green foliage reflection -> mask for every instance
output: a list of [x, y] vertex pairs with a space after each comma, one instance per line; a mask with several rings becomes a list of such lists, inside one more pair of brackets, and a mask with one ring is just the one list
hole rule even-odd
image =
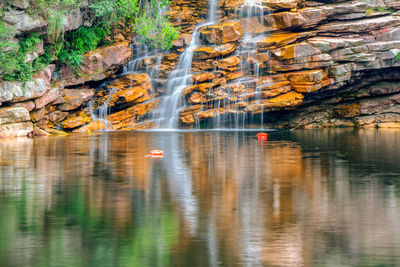
[[[86, 195], [85, 186], [79, 183], [64, 189], [61, 194], [54, 193], [51, 197], [51, 203], [46, 205], [46, 199], [38, 199], [38, 193], [24, 181], [20, 193], [16, 194], [9, 194], [0, 197], [0, 266], [18, 265], [37, 266], [165, 266], [171, 265], [171, 258], [172, 248], [177, 244], [179, 233], [179, 221], [175, 213], [164, 203], [154, 203], [142, 213], [135, 215], [135, 219], [123, 227], [118, 225], [114, 216], [112, 208], [98, 207], [88, 204], [93, 200]], [[29, 248], [25, 253], [22, 248]]]

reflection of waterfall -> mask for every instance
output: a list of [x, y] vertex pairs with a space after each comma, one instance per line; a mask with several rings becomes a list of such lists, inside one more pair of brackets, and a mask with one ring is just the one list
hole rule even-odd
[[239, 199], [241, 215], [240, 236], [244, 258], [243, 259], [246, 266], [262, 266], [263, 264], [261, 257], [262, 255], [262, 248], [264, 244], [262, 233], [264, 218], [264, 213], [260, 203], [259, 194], [254, 192], [260, 192], [259, 183], [259, 179], [263, 174], [263, 170], [266, 166], [265, 162], [262, 162], [263, 158], [263, 147], [258, 146], [253, 150], [246, 150], [247, 158], [253, 162], [254, 166], [253, 170], [245, 174], [245, 180], [240, 181]]
[[198, 205], [196, 197], [193, 193], [192, 179], [191, 170], [184, 162], [181, 140], [180, 135], [172, 133], [163, 135], [157, 142], [158, 147], [166, 152], [167, 161], [163, 161], [167, 164], [165, 166], [169, 188], [173, 196], [179, 203], [185, 218], [185, 220], [188, 224], [190, 229], [190, 233], [193, 237], [196, 233], [198, 222]]

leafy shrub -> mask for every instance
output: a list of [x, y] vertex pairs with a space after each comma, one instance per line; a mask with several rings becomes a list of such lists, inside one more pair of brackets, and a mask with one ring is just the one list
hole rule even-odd
[[18, 45], [10, 41], [14, 34], [14, 28], [10, 27], [5, 24], [0, 20], [0, 74], [5, 74], [13, 72], [16, 68], [16, 59], [15, 55], [18, 49]]
[[39, 36], [35, 35], [27, 36], [19, 36], [19, 43], [14, 43], [9, 40], [16, 34], [14, 29], [4, 24], [1, 19], [2, 14], [0, 9], [0, 74], [4, 80], [29, 81], [32, 75], [57, 59], [65, 64], [70, 64], [76, 70], [83, 61], [83, 54], [107, 43], [106, 39], [120, 22], [129, 27], [142, 43], [146, 43], [154, 47], [165, 49], [172, 47], [172, 43], [178, 36], [178, 30], [171, 26], [167, 17], [162, 16], [162, 9], [169, 4], [169, 0], [89, 0], [91, 12], [95, 19], [93, 27], [81, 27], [76, 31], [63, 33], [63, 17], [66, 11], [79, 7], [83, 0], [30, 0], [30, 8], [28, 12], [32, 15], [38, 15], [46, 19], [48, 23], [48, 34], [51, 44], [46, 45], [44, 54], [31, 62], [25, 62], [27, 53], [35, 51], [36, 45], [41, 41]]
[[63, 31], [63, 16], [68, 9], [74, 8], [78, 7], [82, 0], [30, 0], [30, 8], [31, 6], [30, 12], [34, 15], [38, 15], [46, 19], [48, 23], [48, 35], [53, 42], [57, 41], [62, 37]]
[[90, 6], [95, 15], [97, 25], [112, 24], [122, 21], [128, 23], [131, 27], [134, 33], [139, 37], [142, 43], [146, 43], [152, 46], [164, 49], [168, 49], [172, 47], [172, 42], [178, 38], [178, 30], [168, 23], [168, 17], [162, 16], [162, 11], [165, 6], [170, 4], [168, 0], [158, 0], [142, 1], [138, 2], [137, 0], [96, 0]]
[[36, 34], [32, 34], [32, 35], [23, 39], [15, 46], [13, 50], [0, 54], [0, 62], [4, 61], [4, 64], [1, 64], [1, 71], [4, 75], [4, 79], [12, 81], [16, 80], [26, 82], [24, 81], [29, 81], [34, 73], [42, 69], [45, 65], [38, 60], [34, 60], [33, 62], [26, 62], [26, 58], [27, 54], [35, 51], [37, 46], [41, 41], [40, 37]]
[[106, 36], [110, 33], [108, 29], [95, 26], [90, 28], [86, 27], [81, 27], [76, 31], [69, 33], [65, 37], [64, 46], [61, 50], [59, 54], [59, 60], [64, 63], [70, 63], [72, 67], [76, 70], [83, 61], [83, 54], [88, 51], [96, 49], [103, 41]]

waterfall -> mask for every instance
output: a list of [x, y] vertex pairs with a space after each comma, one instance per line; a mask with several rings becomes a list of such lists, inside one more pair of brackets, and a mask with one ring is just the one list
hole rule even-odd
[[112, 126], [111, 122], [108, 119], [108, 115], [110, 114], [111, 108], [109, 107], [109, 103], [111, 96], [117, 91], [113, 88], [109, 88], [108, 91], [108, 96], [106, 100], [101, 105], [96, 108], [95, 107], [95, 99], [92, 99], [88, 104], [88, 108], [91, 115], [93, 121], [98, 121], [103, 122], [106, 131], [107, 130], [111, 130]]
[[[177, 129], [179, 122], [179, 116], [182, 109], [188, 107], [182, 92], [193, 84], [192, 77], [192, 70], [194, 51], [204, 44], [201, 29], [218, 23], [218, 0], [208, 0], [208, 15], [206, 20], [194, 27], [190, 42], [180, 55], [174, 70], [165, 76], [158, 72], [163, 69], [162, 59], [165, 55], [164, 51], [152, 48], [140, 43], [139, 40], [134, 40], [135, 45], [132, 46], [133, 58], [125, 67], [122, 75], [134, 72], [144, 72], [148, 74], [153, 83], [153, 88], [159, 88], [153, 93], [159, 98], [158, 106], [151, 112], [151, 118], [156, 128]], [[239, 71], [245, 74], [243, 78], [236, 78], [231, 84], [239, 84], [248, 90], [242, 93], [226, 91], [228, 95], [208, 102], [201, 102], [202, 107], [199, 112], [210, 110], [215, 114], [212, 118], [212, 127], [245, 128], [250, 119], [253, 119], [253, 114], [250, 118], [244, 109], [243, 103], [262, 98], [262, 90], [257, 87], [259, 76], [264, 74], [265, 62], [259, 62], [257, 42], [266, 37], [265, 30], [260, 33], [252, 28], [252, 21], [257, 20], [260, 25], [264, 25], [264, 18], [265, 8], [261, 0], [245, 0], [243, 4], [234, 10], [227, 17], [242, 21], [243, 34], [233, 55], [240, 58]], [[201, 119], [194, 114], [195, 126], [199, 128]], [[261, 129], [263, 117], [261, 113]], [[214, 92], [209, 89], [207, 94]], [[238, 101], [235, 96], [240, 96]]]
[[193, 52], [200, 44], [200, 37], [199, 30], [200, 28], [214, 24], [217, 18], [217, 12], [218, 0], [209, 0], [209, 15], [207, 21], [196, 26], [192, 34], [192, 37], [189, 45], [181, 55], [176, 69], [171, 73], [168, 79], [166, 94], [160, 101], [160, 106], [154, 113], [157, 126], [167, 128], [176, 128], [178, 123], [179, 112], [181, 96], [183, 89], [191, 85], [191, 69], [193, 58]]
[[[262, 99], [262, 93], [258, 85], [259, 76], [263, 74], [263, 68], [258, 61], [251, 57], [257, 54], [257, 42], [267, 37], [267, 33], [252, 33], [250, 29], [250, 31], [244, 31], [243, 36], [241, 42], [237, 51], [237, 55], [241, 56], [242, 59], [241, 64], [241, 70], [242, 72], [253, 76], [256, 84], [256, 99]], [[244, 18], [249, 19], [253, 17], [258, 17], [259, 22], [262, 26], [264, 23], [264, 17], [265, 13], [264, 8], [262, 4], [262, 0], [245, 0], [244, 4], [240, 8], [239, 13], [236, 9], [235, 12], [241, 19]], [[262, 107], [260, 122], [260, 128], [263, 128], [263, 109]], [[239, 79], [239, 82], [248, 81], [252, 79], [248, 77], [244, 77], [246, 78]], [[245, 128], [245, 124], [246, 114], [243, 114], [243, 128]], [[248, 25], [242, 25], [248, 30]]]

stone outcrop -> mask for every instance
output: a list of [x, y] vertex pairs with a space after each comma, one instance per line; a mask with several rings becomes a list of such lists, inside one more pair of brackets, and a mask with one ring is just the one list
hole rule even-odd
[[[243, 0], [219, 0], [215, 22], [197, 29], [200, 43], [193, 51], [190, 80], [191, 84], [181, 91], [181, 102], [185, 104], [179, 108], [179, 126], [184, 127], [196, 127], [200, 124], [237, 126], [263, 121], [265, 127], [278, 127], [299, 128], [355, 126], [364, 127], [399, 127], [400, 121], [400, 2], [393, 0], [362, 1], [298, 0], [260, 0], [256, 6]], [[195, 26], [205, 21], [208, 15], [208, 4], [206, 0], [196, 1], [173, 0], [168, 13], [172, 24], [180, 27], [180, 33], [171, 50], [153, 53], [146, 58], [140, 51], [133, 55], [128, 41], [121, 41], [88, 53], [84, 57], [84, 62], [77, 71], [68, 65], [56, 70], [52, 66], [36, 76], [34, 80], [25, 84], [6, 82], [0, 82], [0, 101], [3, 107], [14, 109], [18, 108], [29, 113], [29, 117], [19, 121], [6, 120], [1, 124], [3, 136], [12, 136], [13, 128], [20, 135], [33, 133], [54, 132], [55, 128], [75, 132], [86, 132], [102, 130], [131, 130], [155, 127], [154, 116], [162, 96], [167, 93], [168, 79], [176, 68], [180, 56], [191, 42]], [[15, 7], [9, 23], [17, 26], [23, 31], [35, 31], [46, 27], [46, 23], [35, 18], [25, 18], [26, 1], [15, 1]], [[82, 10], [78, 8], [70, 13], [64, 21], [64, 29], [71, 30], [87, 22], [80, 14]], [[133, 56], [136, 72], [119, 76], [118, 70]], [[18, 118], [12, 113], [3, 112], [12, 118]], [[36, 55], [32, 53], [27, 60], [32, 60]], [[94, 81], [101, 81], [103, 85], [99, 86]], [[38, 46], [37, 55], [42, 53]], [[34, 125], [39, 130], [33, 131]]]
[[[395, 125], [400, 119], [397, 94], [398, 77], [395, 73], [400, 69], [400, 17], [398, 1], [272, 1], [262, 0], [256, 8], [239, 0], [227, 0], [219, 2], [220, 18], [214, 25], [208, 25], [200, 29], [201, 45], [194, 50], [192, 69], [192, 85], [184, 89], [182, 94], [187, 106], [180, 111], [180, 122], [182, 127], [191, 127], [202, 121], [231, 124], [232, 120], [264, 121], [274, 127], [292, 127], [343, 126], [371, 126]], [[390, 83], [380, 90], [378, 86], [389, 79]], [[246, 12], [252, 8], [253, 12]]]
[[60, 70], [60, 74], [62, 78], [62, 81], [65, 86], [72, 86], [82, 84], [89, 81], [99, 81], [108, 78], [116, 72], [120, 67], [128, 62], [132, 55], [131, 50], [129, 46], [129, 42], [120, 42], [104, 47], [98, 48], [85, 54], [82, 63], [77, 70], [73, 69], [69, 64]]
[[[12, 8], [5, 11], [1, 19], [8, 24], [13, 26], [16, 31], [24, 33], [35, 32], [45, 32], [48, 22], [44, 18], [27, 11], [30, 5], [29, 1], [25, 0], [9, 0], [8, 3]], [[79, 6], [74, 8], [70, 10], [66, 10], [62, 15], [63, 29], [65, 31], [70, 31], [75, 30], [84, 25], [89, 27], [92, 23], [91, 19], [83, 15], [84, 11], [89, 7], [87, 2]]]
[[30, 118], [28, 110], [22, 107], [14, 107], [10, 108], [0, 108], [0, 138], [17, 137], [26, 136], [32, 133], [33, 129], [32, 123], [30, 122]]
[[[69, 65], [61, 64], [56, 61], [38, 73], [34, 74], [32, 80], [26, 82], [4, 81], [0, 78], [0, 107], [1, 113], [0, 138], [11, 137], [37, 135], [45, 136], [49, 133], [61, 133], [55, 128], [70, 131], [90, 131], [104, 129], [109, 127], [101, 111], [105, 100], [112, 95], [113, 104], [112, 111], [116, 112], [139, 103], [144, 103], [152, 98], [152, 86], [146, 74], [132, 75], [120, 78], [121, 82], [117, 85], [117, 81], [110, 83], [120, 87], [117, 94], [103, 95], [108, 91], [98, 88], [95, 93], [96, 84], [94, 87], [83, 84], [97, 82], [103, 82], [117, 73], [132, 57], [130, 42], [126, 41], [124, 34], [115, 35], [115, 42], [109, 45], [101, 47], [84, 55], [82, 64], [78, 69], [74, 69]], [[44, 44], [50, 42], [50, 38], [46, 38], [48, 23], [43, 17], [37, 16], [29, 10], [31, 2], [23, 0], [6, 0], [7, 3], [1, 5], [3, 9], [1, 20], [7, 25], [12, 26], [15, 36], [9, 41], [17, 43], [19, 39], [34, 33], [44, 37], [37, 45], [34, 51], [27, 54], [24, 62], [31, 62], [44, 53]], [[81, 26], [91, 26], [93, 18], [88, 12], [88, 2], [84, 2], [80, 5], [62, 12], [62, 26], [64, 32], [77, 30]], [[17, 120], [17, 110], [23, 110], [25, 115], [23, 120]], [[131, 84], [136, 83], [136, 87], [128, 86], [127, 81]], [[141, 112], [143, 116], [147, 112]], [[149, 104], [147, 110], [151, 109]]]

